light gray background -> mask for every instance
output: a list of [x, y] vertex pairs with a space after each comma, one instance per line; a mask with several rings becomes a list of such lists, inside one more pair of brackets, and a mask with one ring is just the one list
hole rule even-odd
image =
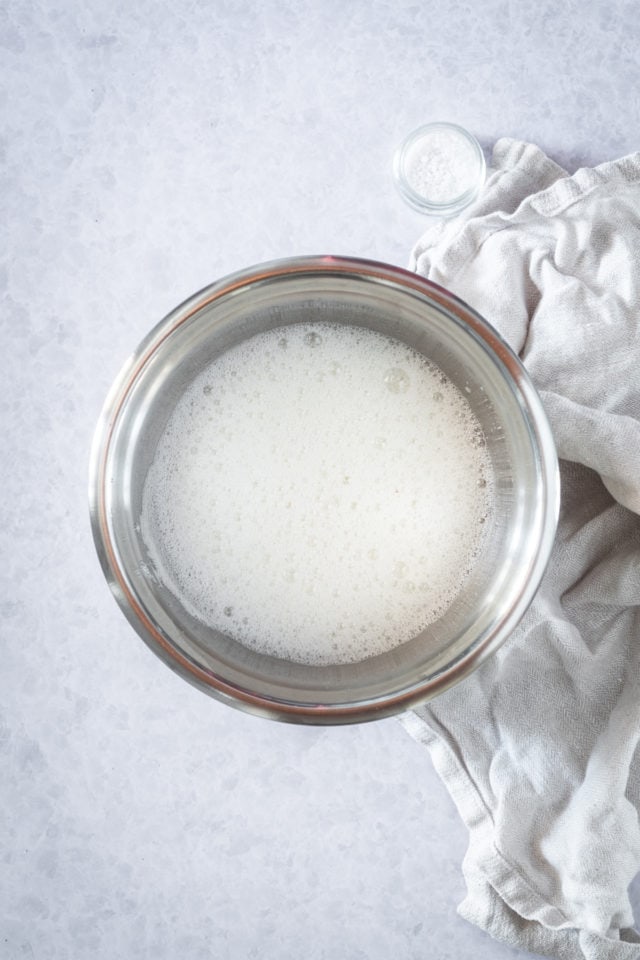
[[425, 222], [396, 196], [390, 174], [393, 148], [414, 126], [437, 118], [467, 125], [487, 147], [502, 134], [532, 140], [574, 170], [639, 148], [638, 5], [632, 2], [455, 2], [336, 2], [289, 2], [18, 0], [0, 5], [1, 143], [0, 226], [2, 493], [0, 744], [0, 958], [66, 960], [130, 958], [367, 960], [465, 958], [501, 960], [526, 955], [497, 944], [456, 916], [466, 835], [426, 753], [392, 720], [359, 727], [311, 730], [255, 719], [219, 705], [177, 678], [139, 642], [109, 594], [95, 558], [86, 511], [86, 471], [91, 434], [106, 391], [124, 359], [150, 327], [187, 295], [230, 271], [279, 256], [328, 252], [378, 258], [403, 265]]

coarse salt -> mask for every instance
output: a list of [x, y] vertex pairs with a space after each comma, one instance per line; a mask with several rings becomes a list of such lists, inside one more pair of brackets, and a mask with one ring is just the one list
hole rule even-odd
[[478, 158], [473, 146], [462, 133], [450, 128], [438, 128], [428, 131], [412, 145], [405, 162], [405, 173], [407, 181], [413, 190], [429, 201], [436, 203], [445, 203], [455, 200], [473, 188], [478, 178]]

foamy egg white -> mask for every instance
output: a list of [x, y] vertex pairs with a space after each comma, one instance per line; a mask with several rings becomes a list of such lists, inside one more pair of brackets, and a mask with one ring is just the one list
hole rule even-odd
[[400, 342], [366, 329], [325, 323], [300, 323], [262, 333], [221, 355], [193, 381], [178, 402], [161, 437], [143, 489], [142, 531], [157, 573], [194, 616], [257, 651], [308, 664], [347, 663], [382, 653], [417, 635], [444, 612], [458, 594], [475, 561], [491, 506], [492, 474], [482, 431], [463, 394], [429, 361]]

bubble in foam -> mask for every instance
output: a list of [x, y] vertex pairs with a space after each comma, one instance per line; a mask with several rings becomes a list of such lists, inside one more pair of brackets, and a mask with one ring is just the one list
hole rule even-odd
[[410, 380], [409, 376], [405, 370], [396, 367], [388, 370], [384, 376], [384, 381], [389, 391], [396, 394], [406, 393], [410, 385]]
[[193, 381], [177, 404], [161, 438], [144, 487], [142, 528], [157, 575], [197, 618], [257, 651], [306, 663], [341, 663], [379, 654], [415, 636], [443, 613], [458, 594], [478, 553], [491, 509], [492, 474], [484, 436], [464, 396], [440, 370], [399, 342], [372, 331], [328, 324], [297, 324], [271, 331], [237, 346], [218, 358]]

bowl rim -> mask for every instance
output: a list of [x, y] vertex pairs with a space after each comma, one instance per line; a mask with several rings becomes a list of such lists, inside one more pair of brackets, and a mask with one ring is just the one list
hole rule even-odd
[[[260, 716], [291, 722], [328, 725], [361, 722], [402, 713], [448, 689], [473, 671], [500, 647], [523, 616], [540, 584], [552, 550], [558, 518], [560, 487], [558, 461], [552, 433], [540, 399], [522, 363], [497, 331], [470, 306], [440, 285], [406, 269], [375, 260], [329, 255], [277, 259], [238, 271], [209, 284], [175, 308], [149, 331], [122, 367], [106, 397], [93, 436], [89, 467], [89, 512], [94, 543], [107, 583], [125, 616], [145, 643], [171, 668], [190, 683], [227, 704]], [[117, 560], [117, 551], [111, 538], [106, 505], [107, 467], [109, 448], [119, 416], [132, 386], [152, 355], [173, 332], [203, 308], [221, 298], [255, 284], [303, 274], [341, 277], [353, 276], [397, 286], [440, 306], [472, 329], [503, 365], [524, 401], [528, 423], [539, 454], [542, 489], [542, 521], [537, 545], [528, 575], [514, 603], [503, 613], [480, 643], [433, 676], [419, 681], [399, 691], [353, 702], [321, 703], [313, 704], [267, 697], [231, 682], [200, 665], [170, 643], [142, 608]]]

